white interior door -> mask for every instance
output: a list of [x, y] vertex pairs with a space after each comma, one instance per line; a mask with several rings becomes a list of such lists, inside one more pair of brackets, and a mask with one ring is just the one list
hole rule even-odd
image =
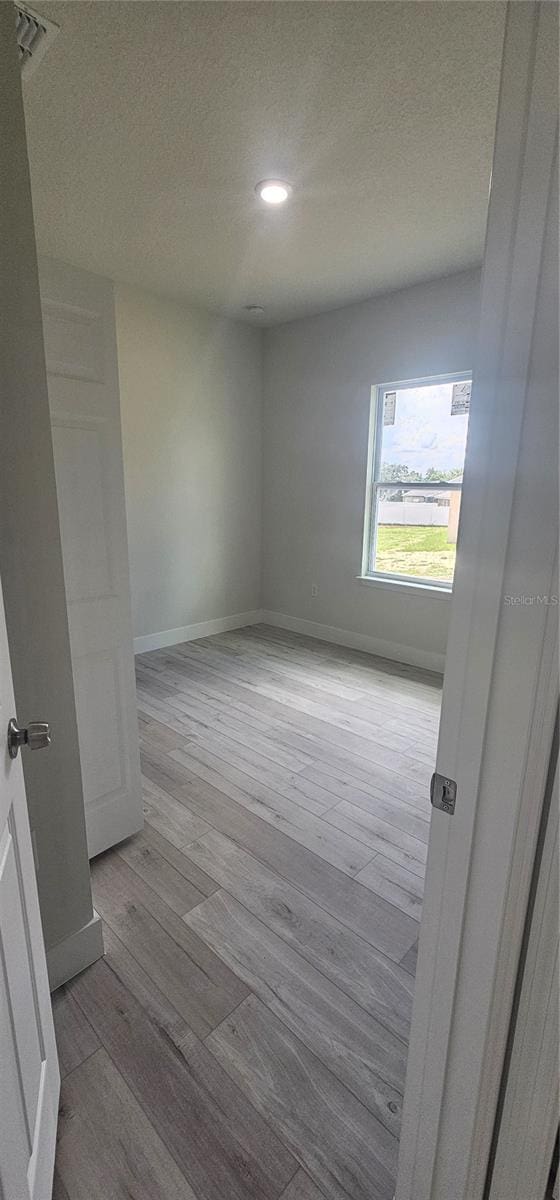
[[482, 287], [479, 339], [474, 372], [458, 553], [437, 758], [437, 772], [457, 783], [455, 812], [433, 811], [399, 1157], [396, 1200], [483, 1200], [486, 1184], [530, 890], [558, 698], [558, 178], [557, 5], [529, 1], [508, 6]]
[[143, 826], [136, 713], [120, 412], [113, 294], [111, 282], [52, 260], [40, 261], [40, 286], [56, 478], [88, 842], [90, 857], [138, 831]]
[[51, 1194], [60, 1082], [25, 791], [20, 757], [12, 761], [7, 752], [7, 728], [9, 719], [16, 716], [2, 595], [0, 590], [0, 736], [2, 740], [0, 778], [0, 1180], [1, 1200], [49, 1200]]

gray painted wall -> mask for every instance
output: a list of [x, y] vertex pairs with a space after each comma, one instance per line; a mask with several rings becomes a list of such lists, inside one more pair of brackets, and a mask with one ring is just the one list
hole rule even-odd
[[262, 331], [117, 283], [115, 293], [134, 635], [141, 638], [260, 608], [362, 635], [392, 647], [412, 648], [421, 659], [442, 659], [446, 646], [450, 598], [396, 593], [357, 581], [361, 559], [371, 384], [470, 369], [478, 314], [479, 272], [474, 270], [312, 318]]
[[[264, 419], [263, 608], [416, 649], [429, 655], [445, 653], [451, 600], [405, 594], [357, 581], [361, 563], [371, 385], [471, 369], [478, 314], [479, 271], [453, 276], [349, 307], [267, 330], [264, 339]], [[317, 598], [311, 598], [312, 583], [318, 586]]]
[[37, 719], [50, 721], [53, 741], [48, 751], [22, 754], [31, 828], [34, 835], [41, 913], [47, 950], [76, 933], [90, 921], [92, 912], [81, 777], [60, 540], [30, 187], [12, 5], [0, 5], [0, 159], [3, 165], [2, 200], [2, 311], [0, 419], [0, 564], [18, 719], [22, 723]]
[[115, 297], [134, 636], [139, 637], [257, 609], [260, 602], [261, 524], [262, 336], [259, 330], [163, 299], [149, 292], [116, 284]]

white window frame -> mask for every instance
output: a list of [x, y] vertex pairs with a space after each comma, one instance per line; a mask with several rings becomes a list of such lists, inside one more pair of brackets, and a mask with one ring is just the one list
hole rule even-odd
[[[472, 381], [472, 369], [461, 372], [428, 376], [416, 379], [374, 385], [371, 390], [367, 477], [361, 578], [365, 581], [391, 586], [413, 588], [423, 592], [429, 591], [447, 594], [452, 593], [453, 581], [439, 580], [433, 578], [373, 570], [370, 565], [375, 562], [377, 529], [377, 515], [378, 492], [383, 487], [399, 487], [399, 481], [388, 483], [379, 478], [380, 474], [383, 428], [383, 397], [386, 392], [467, 381]], [[440, 483], [429, 481], [429, 490], [462, 491], [462, 482], [445, 481]], [[426, 490], [427, 482], [402, 480], [402, 486], [408, 490]]]

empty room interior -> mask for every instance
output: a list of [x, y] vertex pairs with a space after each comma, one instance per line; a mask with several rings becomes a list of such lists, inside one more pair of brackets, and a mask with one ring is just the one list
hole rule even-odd
[[[19, 191], [10, 220], [33, 219], [34, 237], [12, 233], [7, 258], [17, 262], [18, 343], [33, 382], [5, 466], [1, 569], [17, 714], [50, 725], [10, 729], [10, 757], [21, 751], [61, 1079], [53, 1196], [60, 1200], [394, 1200], [431, 818], [452, 820], [456, 786], [436, 753], [455, 580], [477, 570], [462, 548], [461, 529], [486, 487], [479, 432], [468, 432], [480, 332], [485, 244], [500, 88], [514, 87], [502, 62], [508, 6], [496, 2], [55, 2], [39, 0], [2, 14], [1, 38], [12, 42], [15, 117], [9, 117]], [[47, 1200], [48, 1190], [11, 1191], [4, 1183], [3, 1200]], [[460, 1191], [446, 1200], [478, 1200], [478, 1191]]]

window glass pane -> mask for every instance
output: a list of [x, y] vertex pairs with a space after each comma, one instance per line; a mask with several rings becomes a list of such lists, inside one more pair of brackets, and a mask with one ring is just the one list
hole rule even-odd
[[457, 533], [461, 495], [461, 490], [412, 489], [383, 487], [377, 489], [377, 533], [371, 570], [427, 580], [452, 582], [455, 564]]
[[389, 482], [396, 480], [423, 481], [433, 479], [445, 480], [461, 477], [463, 472], [468, 422], [469, 376], [463, 381], [431, 384], [397, 389], [381, 389], [381, 401], [383, 412], [381, 430], [381, 450], [378, 478]]

